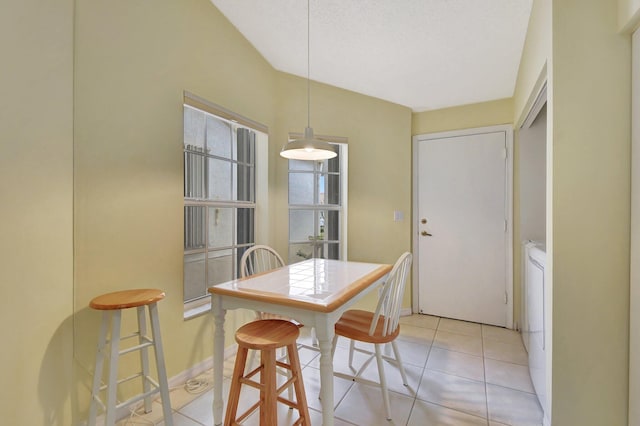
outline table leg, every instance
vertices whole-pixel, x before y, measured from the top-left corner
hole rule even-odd
[[[332,346],[332,342],[334,334],[334,325],[329,323],[329,321],[318,321],[316,325],[316,332],[320,350],[320,367],[321,389],[321,397],[323,417],[323,426],[334,426],[334,406],[333,373]]]
[[[222,391],[223,387],[224,353],[224,344],[225,340],[224,323],[226,311],[221,308],[221,300],[213,294],[212,299],[212,309],[214,317],[214,321],[213,358],[213,413],[214,425],[222,425],[223,421],[223,413],[224,403]]]

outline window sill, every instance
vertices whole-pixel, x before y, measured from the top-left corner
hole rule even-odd
[[[188,320],[207,314],[211,309],[211,301],[210,297],[203,297],[203,298],[188,302],[184,303],[184,312],[183,316],[184,320]]]

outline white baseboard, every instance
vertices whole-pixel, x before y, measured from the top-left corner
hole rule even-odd
[[[168,383],[169,389],[177,387],[185,383],[190,379],[195,377],[213,368],[213,356],[211,356],[176,375],[168,379]],[[116,417],[117,421],[123,420],[131,415],[130,407],[122,407],[116,411]],[[233,356],[237,353],[237,343],[225,348],[224,357],[226,359]],[[104,413],[96,417],[96,426],[103,426],[105,421]],[[87,426],[87,421],[79,423],[79,426]]]
[[[400,312],[400,316],[408,316],[412,315],[412,309],[410,308],[401,308]]]
[[[194,365],[186,370],[171,378],[168,381],[169,388],[173,388],[187,382],[188,380],[197,376],[213,368],[213,357],[212,355],[199,363]],[[224,355],[225,359],[235,355],[237,352],[237,343],[225,348]]]

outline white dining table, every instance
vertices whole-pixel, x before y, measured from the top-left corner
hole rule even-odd
[[[310,259],[264,273],[223,283],[209,288],[212,300],[212,313],[214,320],[213,370],[214,380],[213,416],[215,425],[222,425],[224,403],[222,391],[225,336],[224,323],[227,310],[242,308],[265,312],[280,314],[294,319],[307,326],[315,327],[320,353],[321,399],[322,403],[323,425],[330,426],[334,425],[334,406],[332,344],[335,324],[344,312],[356,302],[383,282],[393,265],[320,259]]]

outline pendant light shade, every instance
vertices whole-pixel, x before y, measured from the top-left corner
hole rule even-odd
[[[307,126],[305,129],[303,138],[290,141],[284,145],[280,153],[281,156],[288,159],[301,160],[323,160],[332,158],[338,156],[330,143],[315,138],[313,130],[310,126],[310,79],[309,75],[310,71],[310,54],[309,43],[310,23],[309,0],[307,2],[308,33],[307,36],[307,86]]]
[[[333,158],[337,156],[337,154],[330,143],[317,139],[315,139],[312,128],[306,126],[303,138],[295,139],[285,144],[280,154],[283,158],[298,160],[323,160]]]

